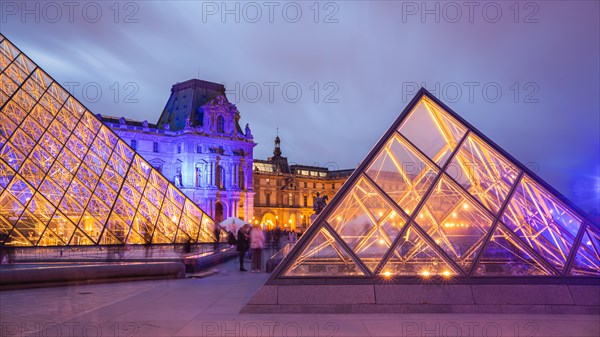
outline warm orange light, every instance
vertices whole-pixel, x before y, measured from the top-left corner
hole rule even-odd
[[[421,275],[424,277],[428,277],[430,276],[430,272],[426,270],[425,270],[421,272]]]
[[[383,239],[379,239],[379,244],[383,245],[384,243],[385,245],[385,241]]]
[[[388,269],[386,272],[385,270],[382,274],[385,278],[389,278],[393,275]]]
[[[451,273],[447,270],[446,270],[442,272],[442,275],[445,277],[450,277],[451,275]]]

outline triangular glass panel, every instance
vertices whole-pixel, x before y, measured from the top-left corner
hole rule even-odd
[[[410,215],[424,195],[437,175],[437,169],[431,164],[409,145],[407,141],[398,135],[394,135],[386,144],[371,164],[367,170],[367,175],[397,203],[406,213]]]
[[[4,190],[0,196],[0,215],[2,215],[13,224],[17,222],[21,214],[25,209],[25,208],[15,197],[10,194],[8,190]]]
[[[36,245],[47,225],[41,221],[30,212],[26,210],[21,216],[15,227],[21,233],[25,235],[30,242]]]
[[[520,237],[540,255],[559,269],[563,269],[582,221],[578,216],[544,188],[529,177],[524,176],[515,190],[511,199],[502,216],[503,223]]]
[[[69,245],[73,246],[82,245],[94,245],[94,241],[93,241],[79,229],[76,229],[74,233],[69,242]]]
[[[142,235],[138,233],[135,229],[132,228],[126,240],[126,243],[129,244],[145,244],[146,242]]]
[[[471,133],[465,141],[446,169],[445,172],[449,175],[493,213],[496,214],[504,202],[519,173],[518,169],[505,158],[486,144],[478,137]]]
[[[500,224],[493,233],[474,270],[474,276],[531,276],[550,275],[521,245],[511,232],[503,228]]]
[[[298,254],[284,273],[284,276],[361,276],[365,275],[352,259],[350,255],[326,228],[322,227],[319,230],[314,232],[314,236],[308,239],[309,241],[304,249]]]
[[[484,240],[493,222],[493,218],[482,209],[474,200],[451,181],[447,176],[443,176],[426,201],[415,220],[420,227],[456,262],[463,267],[465,271],[469,270],[478,252],[481,248]]]
[[[413,228],[414,223],[405,232],[394,249],[389,259],[381,269],[379,274],[387,277],[394,276],[416,276],[427,277],[436,275],[447,276],[457,275],[457,273],[428,243],[421,235],[420,233]]]
[[[9,234],[13,227],[13,223],[10,222],[4,215],[0,214],[0,234]]]
[[[70,241],[72,235],[76,228],[76,226],[63,215],[60,211],[56,211],[54,214],[47,227],[49,229],[54,233],[66,243]]]
[[[153,245],[154,244],[158,244],[173,243],[171,239],[170,241],[161,231],[156,228],[155,229],[153,233],[152,240]]]
[[[10,168],[10,166],[0,159],[0,193],[7,187],[14,176],[15,175],[15,171]]]
[[[596,235],[588,228],[583,236],[569,274],[579,276],[600,276],[600,250],[597,248],[600,247],[600,235]]]
[[[373,186],[364,178],[360,178],[356,184],[352,187],[343,200],[328,219],[327,221],[333,228],[352,249],[356,247],[371,234],[384,224],[380,224],[380,220],[389,215],[392,211],[391,207]]]
[[[60,238],[60,237],[55,234],[49,229],[47,228],[40,239],[37,244],[43,246],[62,246],[67,245]]]
[[[192,239],[190,237],[187,233],[186,233],[180,229],[177,232],[175,239],[175,243],[185,243]]]
[[[33,246],[33,244],[27,238],[27,236],[20,232],[17,228],[12,228],[14,229],[10,232],[9,239],[9,244],[13,246]]]
[[[105,228],[99,241],[99,244],[104,245],[118,245],[123,244],[123,241],[119,240],[108,228]]]
[[[444,165],[462,137],[466,132],[466,128],[453,118],[449,114],[427,97],[423,97],[410,113],[399,128],[398,131],[405,137],[430,159],[438,164],[440,167]]]

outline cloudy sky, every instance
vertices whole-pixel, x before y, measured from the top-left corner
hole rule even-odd
[[[226,84],[228,99],[237,105],[242,115],[242,124],[249,123],[256,138],[255,159],[270,156],[277,127],[282,140],[282,150],[291,162],[340,168],[355,168],[420,87],[424,86],[468,121],[586,210],[598,208],[600,191],[600,6],[598,1],[478,2],[395,1],[247,2],[173,1],[73,2],[3,1],[0,5],[0,30],[95,113],[156,122],[175,83],[195,78]]]

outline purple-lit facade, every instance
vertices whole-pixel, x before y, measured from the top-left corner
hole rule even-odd
[[[253,219],[254,193],[252,183],[253,149],[255,145],[251,131],[247,124],[243,131],[239,124],[240,114],[236,107],[227,100],[224,85],[194,79],[173,85],[171,95],[157,123],[135,121],[117,117],[100,116],[103,122],[122,138],[152,165],[199,206],[218,222],[231,216],[246,219]]]

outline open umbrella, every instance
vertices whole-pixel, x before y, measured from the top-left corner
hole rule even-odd
[[[236,234],[238,229],[242,227],[244,225],[249,223],[245,221],[236,217],[228,217],[228,218],[221,222],[220,225],[228,231],[232,231],[235,235]]]

